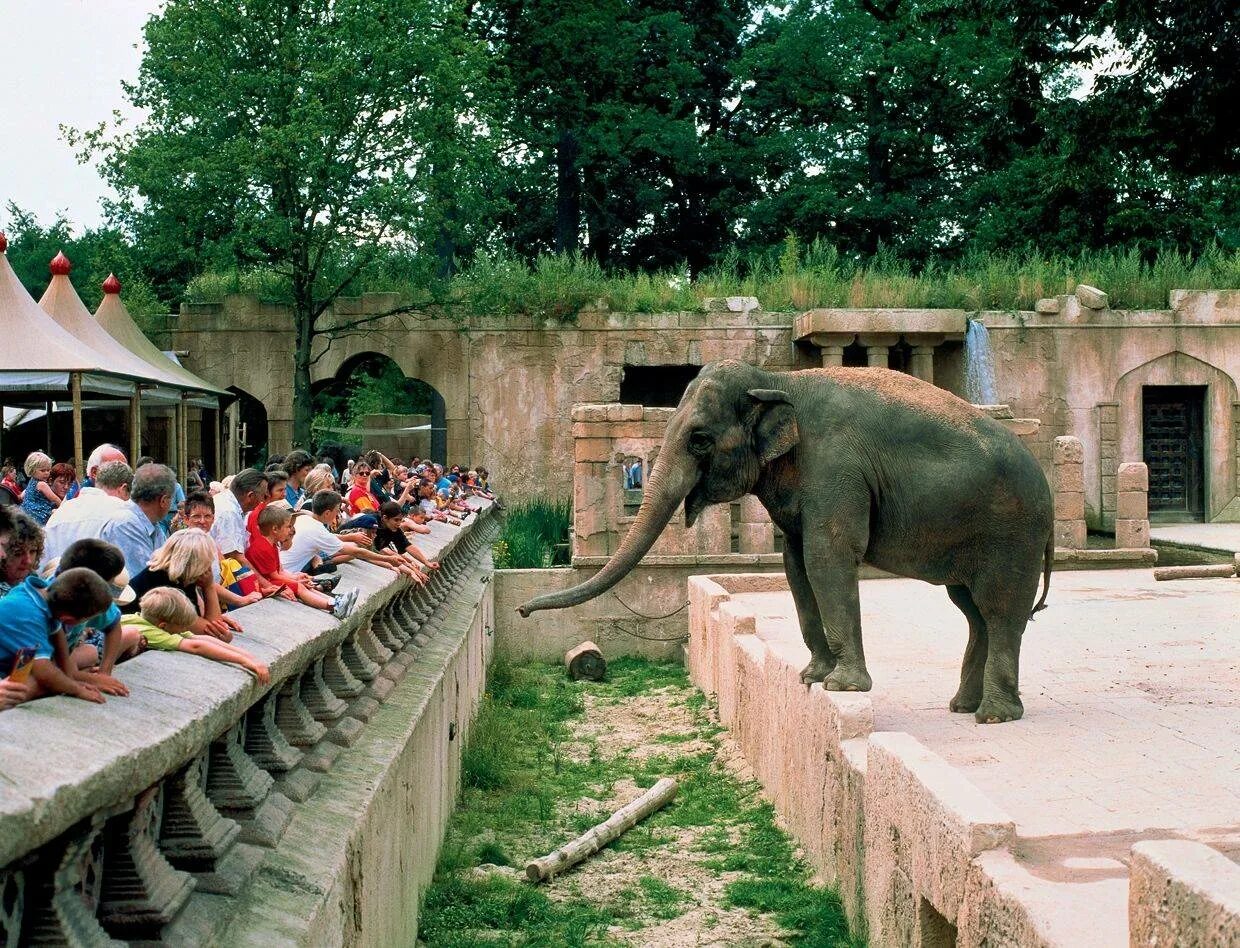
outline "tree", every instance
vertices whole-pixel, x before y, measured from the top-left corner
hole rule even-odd
[[[133,130],[99,128],[81,137],[88,153],[102,156],[104,172],[121,197],[114,214],[138,236],[185,259],[196,253],[229,253],[238,265],[270,267],[289,281],[296,342],[293,372],[295,443],[309,445],[311,434],[311,367],[336,337],[391,314],[329,322],[326,310],[394,236],[415,233],[427,203],[432,152],[443,136],[447,114],[455,136],[469,137],[467,57],[460,57],[463,10],[455,0],[170,0],[143,29],[146,43],[138,81],[125,89],[129,101],[147,117]],[[439,149],[435,162],[451,164],[454,149]]]

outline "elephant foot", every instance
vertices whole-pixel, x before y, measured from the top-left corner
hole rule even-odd
[[[831,673],[836,665],[831,659],[813,658],[810,662],[800,673],[800,682],[807,685],[824,681]]]
[[[829,674],[823,683],[825,689],[831,691],[869,691],[872,686],[871,678],[864,667],[854,668],[839,665]]]
[[[1023,705],[1018,698],[999,698],[989,697],[983,699],[975,712],[975,718],[978,723],[983,724],[1003,723],[1020,719],[1023,715]]]
[[[953,697],[949,703],[949,707],[950,711],[958,713],[972,713],[976,711],[981,703],[981,695],[975,692],[967,693],[961,690]]]

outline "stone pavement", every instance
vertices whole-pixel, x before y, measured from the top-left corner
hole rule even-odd
[[[1010,724],[978,726],[971,715],[949,713],[946,705],[956,689],[967,632],[965,621],[942,589],[902,578],[861,582],[861,604],[867,662],[875,687],[866,697],[873,710],[872,741],[886,732],[905,732],[941,759],[1016,823],[1010,855],[995,850],[976,858],[992,881],[1022,905],[1039,934],[1012,935],[1011,943],[1077,944],[1085,923],[1093,927],[1092,944],[1128,944],[1129,915],[1143,922],[1152,916],[1129,908],[1140,862],[1144,887],[1151,860],[1137,861],[1134,848],[1205,844],[1228,866],[1240,860],[1240,580],[1222,579],[1156,583],[1147,570],[1055,572],[1048,606],[1026,630],[1021,673],[1025,719]],[[781,664],[798,670],[807,660],[789,593],[737,590],[726,605],[727,615],[755,616],[752,632]],[[1235,873],[1214,871],[1229,903],[1240,896]],[[994,922],[971,920],[971,936],[993,930]],[[773,693],[758,701],[774,706],[793,700]],[[1233,908],[1223,928],[1236,932],[1238,912]],[[877,943],[897,941],[888,923]],[[866,846],[871,844],[868,788]],[[768,672],[766,687],[782,679]]]
[[[1177,523],[1173,524],[1151,524],[1151,540],[1161,541],[1225,552],[1240,553],[1240,523]]]

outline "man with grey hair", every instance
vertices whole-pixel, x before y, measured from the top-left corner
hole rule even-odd
[[[234,559],[251,569],[256,577],[259,590],[265,593],[275,588],[271,583],[263,578],[250,564],[245,554],[250,541],[246,521],[248,513],[268,500],[268,481],[264,472],[251,468],[245,468],[233,477],[228,488],[214,495],[215,519],[210,532],[222,556]]]
[[[98,465],[94,470],[94,486],[83,486],[76,497],[66,501],[54,511],[45,528],[46,541],[41,566],[60,557],[64,550],[76,540],[89,538],[96,539],[100,538],[107,523],[121,513],[130,497],[130,489],[134,474],[125,460],[111,460]]]
[[[103,528],[99,538],[120,548],[125,557],[126,569],[132,576],[146,567],[154,551],[163,545],[168,536],[160,523],[171,508],[176,486],[175,473],[166,465],[150,463],[139,467],[134,474],[129,499]]]
[[[95,448],[88,458],[86,466],[86,477],[82,483],[82,487],[95,486],[98,469],[103,465],[110,462],[118,461],[127,463],[126,454],[116,445],[104,443]]]

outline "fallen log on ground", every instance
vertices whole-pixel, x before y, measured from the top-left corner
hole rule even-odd
[[[568,869],[597,852],[651,814],[662,808],[675,797],[679,785],[674,779],[665,777],[659,780],[641,796],[618,810],[607,819],[571,842],[542,857],[530,861],[526,867],[527,878],[532,882],[545,881]]]
[[[1154,577],[1156,581],[1164,581],[1182,579],[1205,578],[1224,578],[1236,575],[1236,564],[1219,564],[1217,565],[1194,565],[1162,567],[1154,569]]]
[[[574,680],[582,680],[601,681],[605,675],[607,664],[598,646],[593,641],[585,641],[567,651],[564,660],[570,676]]]

